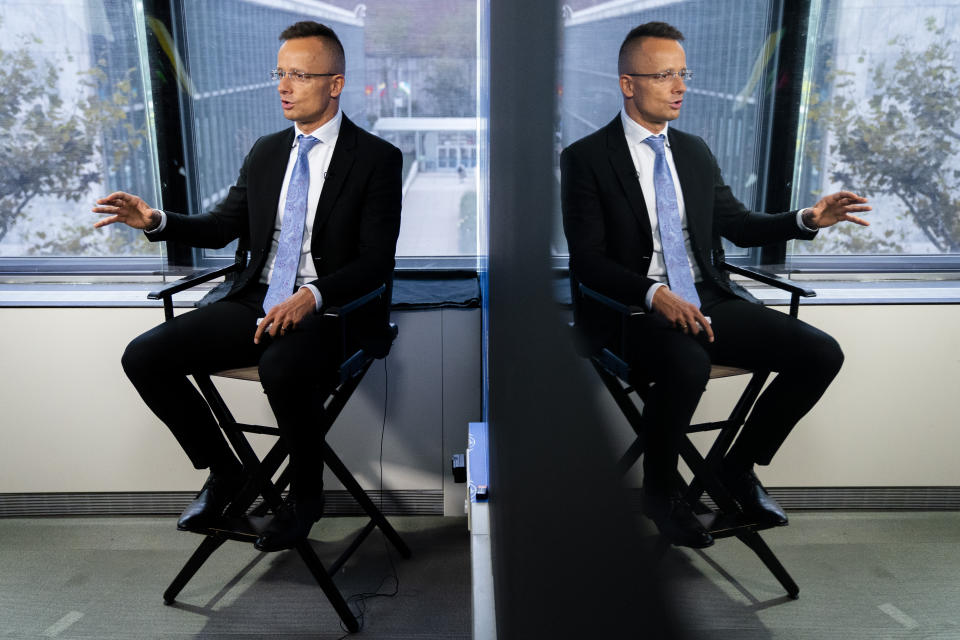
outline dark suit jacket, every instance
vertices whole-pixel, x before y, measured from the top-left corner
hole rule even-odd
[[[596,132],[570,145],[561,155],[561,194],[564,229],[569,248],[571,275],[587,286],[628,305],[643,306],[646,294],[655,281],[647,277],[653,250],[652,232],[647,209],[626,140],[620,115]],[[752,212],[736,199],[723,180],[715,158],[702,139],[670,127],[668,135],[685,205],[692,250],[703,279],[730,294],[754,301],[753,297],[713,265],[723,257],[721,235],[741,247],[757,246],[796,238],[812,238],[816,232],[803,232],[796,223],[796,212],[769,214]],[[613,329],[610,317],[588,302],[578,306],[576,292],[574,298],[578,324],[593,335],[610,333]]]
[[[311,252],[318,278],[311,282],[320,291],[324,306],[336,306],[391,282],[400,223],[402,155],[396,147],[360,129],[344,115],[314,219]],[[237,238],[250,252],[250,258],[242,272],[223,285],[213,298],[229,297],[258,280],[269,252],[282,184],[295,133],[292,128],[258,138],[243,162],[238,179],[225,198],[209,212],[198,215],[167,213],[167,224],[162,232],[148,235],[151,240],[173,240],[197,247],[221,248]],[[357,323],[368,328],[385,325],[388,317],[389,295],[377,307],[358,312]]]

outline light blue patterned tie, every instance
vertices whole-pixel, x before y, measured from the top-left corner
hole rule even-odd
[[[666,160],[664,145],[663,134],[647,137],[643,142],[655,150],[654,179],[658,224],[668,281],[672,291],[699,308],[701,303],[692,277],[689,259],[685,249],[678,204],[673,179]]]
[[[307,155],[312,147],[320,141],[316,138],[299,134],[298,139],[298,154],[288,186],[284,212],[273,271],[263,303],[264,312],[268,312],[272,307],[288,298],[292,293],[299,267],[305,222],[310,178],[309,163]]]

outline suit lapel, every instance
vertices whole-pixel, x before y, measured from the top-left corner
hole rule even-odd
[[[294,131],[292,127],[267,142],[268,146],[265,150],[264,157],[272,159],[266,166],[256,167],[255,170],[262,173],[264,181],[264,188],[261,198],[262,206],[267,215],[259,215],[254,218],[255,228],[251,229],[251,235],[255,243],[257,238],[268,238],[272,235],[276,220],[280,195],[294,137]]]
[[[686,214],[686,221],[691,238],[701,238],[703,218],[702,195],[704,189],[709,187],[709,183],[704,183],[704,177],[696,174],[694,155],[699,151],[693,147],[684,136],[676,134],[674,129],[670,128],[668,132],[674,164],[681,187]]]
[[[627,144],[622,122],[619,115],[606,127],[608,156],[611,166],[621,185],[632,210],[642,229],[648,237],[652,237],[652,230],[642,190],[639,183],[635,166]]]
[[[358,134],[358,128],[343,114],[339,133],[323,186],[315,215],[313,230],[314,241],[319,237],[318,233],[329,216],[356,158],[356,149]]]

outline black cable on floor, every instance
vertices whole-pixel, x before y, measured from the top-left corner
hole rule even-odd
[[[368,600],[379,597],[391,598],[398,595],[400,582],[386,536],[383,536],[384,548],[390,567],[390,571],[373,591],[354,594],[346,598],[347,605],[353,607],[358,624],[358,633],[364,626],[366,609]],[[383,470],[383,447],[387,414],[387,405],[389,382],[386,356],[383,361],[384,371],[384,406],[381,431],[379,461],[380,480],[379,499],[379,509],[383,511],[384,477]],[[393,591],[382,592],[381,590],[386,582],[392,579],[394,583]],[[349,636],[350,632],[345,629],[341,620],[340,624],[341,629],[347,632],[340,640]]]

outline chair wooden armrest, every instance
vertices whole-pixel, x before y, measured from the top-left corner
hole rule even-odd
[[[748,268],[734,265],[722,260],[717,264],[719,268],[751,279],[787,292],[791,294],[790,311],[791,316],[798,317],[799,297],[816,297],[816,291],[802,287],[787,279],[754,267]]]
[[[578,287],[581,294],[594,300],[625,316],[633,316],[645,314],[647,312],[641,307],[633,305],[626,305],[616,300],[598,292],[580,283],[579,282]]]
[[[338,307],[329,307],[323,310],[323,316],[333,318],[344,318],[353,311],[361,307],[383,294],[386,289],[386,285],[382,284],[378,288],[347,303]]]
[[[167,298],[173,295],[236,270],[238,265],[234,263],[225,267],[218,267],[195,272],[181,278],[155,291],[148,293],[148,299],[154,300]]]
[[[166,320],[170,320],[173,316],[172,296],[178,293],[232,272],[240,270],[241,264],[236,262],[228,266],[212,268],[192,273],[169,284],[157,290],[148,293],[147,298],[153,300],[161,299],[163,303]]]

